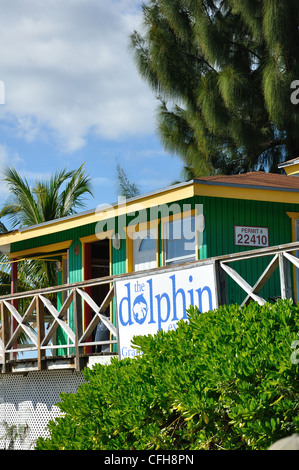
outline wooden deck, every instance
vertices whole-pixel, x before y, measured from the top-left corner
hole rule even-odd
[[[244,292],[243,306],[253,299],[261,305],[268,301],[258,294],[277,268],[279,272],[280,288],[276,295],[282,298],[294,298],[295,294],[291,279],[291,268],[296,275],[296,268],[299,268],[299,260],[295,255],[299,247],[299,242],[241,252],[188,263],[115,276],[93,279],[86,281],[38,290],[17,293],[0,297],[1,322],[0,369],[2,373],[20,372],[24,373],[29,370],[37,370],[69,368],[79,371],[92,362],[98,362],[107,363],[111,357],[117,355],[118,339],[118,329],[112,321],[112,317],[108,318],[103,314],[113,301],[115,293],[114,284],[119,280],[138,278],[148,275],[153,275],[171,270],[180,270],[194,266],[202,266],[206,264],[213,264],[215,268],[215,277],[217,301],[217,305],[226,304],[228,300],[227,291],[227,278],[230,277]],[[267,267],[252,287],[230,264],[238,261],[243,261],[261,257],[270,257]],[[105,284],[109,285],[109,292],[99,306],[87,292],[89,287]],[[103,323],[109,331],[111,339],[97,342],[92,337],[99,322]],[[64,291],[64,302],[60,309],[56,307],[49,297]],[[85,304],[93,311],[93,316],[89,324],[84,325],[82,312]],[[110,352],[106,353],[86,353],[87,348],[92,348],[109,344]],[[28,306],[25,311],[18,310],[14,305],[21,299],[28,299]],[[56,344],[56,335],[57,327],[62,331],[66,339],[64,344]],[[18,340],[21,332],[26,339],[25,343],[19,345]],[[68,354],[56,355],[59,349],[65,349]],[[68,312],[71,307],[73,315],[69,317]]]

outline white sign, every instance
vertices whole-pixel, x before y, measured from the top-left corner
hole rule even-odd
[[[155,274],[151,276],[132,278],[115,282],[118,318],[119,340],[119,353],[121,358],[137,356],[138,351],[132,347],[131,341],[134,336],[154,334],[161,329],[165,331],[175,329],[179,320],[187,320],[186,310],[192,305],[197,306],[201,312],[217,309],[214,264],[207,265]]]
[[[235,245],[242,246],[252,246],[265,247],[269,246],[268,228],[262,227],[239,226],[235,226]]]

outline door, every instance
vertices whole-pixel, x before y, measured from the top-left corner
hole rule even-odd
[[[109,240],[106,239],[84,244],[85,253],[84,262],[84,274],[85,280],[90,279],[94,279],[109,276],[110,272],[110,257]],[[98,285],[86,287],[85,290],[99,307],[101,305],[109,290],[109,284],[98,284]],[[110,335],[109,331],[100,320],[89,341],[105,341],[110,339]],[[90,346],[86,346],[86,353],[110,352],[110,347],[109,343],[104,345]],[[92,319],[94,315],[92,308],[86,303],[84,305],[84,311],[85,325],[88,325]],[[110,316],[110,306],[102,314],[108,317]]]
[[[133,240],[133,271],[139,271],[143,270],[150,269],[157,267],[157,228],[150,229],[138,232]]]

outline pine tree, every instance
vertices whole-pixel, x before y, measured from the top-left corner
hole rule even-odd
[[[158,133],[166,150],[181,157],[185,165],[192,168],[197,175],[219,172],[234,173],[259,169],[276,172],[278,163],[299,154],[298,109],[291,101],[291,83],[299,77],[299,2],[295,0],[201,0],[149,0],[147,4],[143,4],[143,34],[136,31],[131,35],[131,47],[139,72],[155,92],[160,102],[158,116]]]
[[[125,172],[125,171],[117,161],[116,167],[117,175],[117,187],[118,195],[127,198],[131,198],[139,195],[140,191],[138,187],[135,183],[129,181],[129,180]]]

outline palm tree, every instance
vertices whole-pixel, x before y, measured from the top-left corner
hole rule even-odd
[[[35,186],[31,188],[26,178],[22,178],[15,168],[9,168],[4,171],[4,180],[7,184],[10,192],[10,197],[0,212],[0,218],[7,217],[11,224],[12,228],[30,226],[67,216],[76,213],[76,209],[84,206],[83,198],[87,194],[92,195],[91,184],[90,178],[85,175],[84,163],[77,170],[69,171],[65,169],[55,173],[48,181],[36,181]],[[55,266],[53,262],[42,260],[28,260],[26,263],[26,285],[31,285],[31,288],[40,288],[55,285],[56,281],[56,277]]]
[[[21,177],[17,171],[13,168],[9,168],[3,172],[5,176],[4,180],[7,184],[11,194],[10,198],[0,212],[0,218],[4,217],[8,217],[12,224],[12,228],[19,227],[30,226],[70,215],[76,212],[76,208],[83,206],[83,196],[87,193],[92,194],[90,180],[84,173],[83,163],[78,170],[72,171],[63,170],[54,174],[49,181],[37,181],[35,187],[31,188],[26,179]],[[63,184],[65,184],[65,189],[61,189]]]

